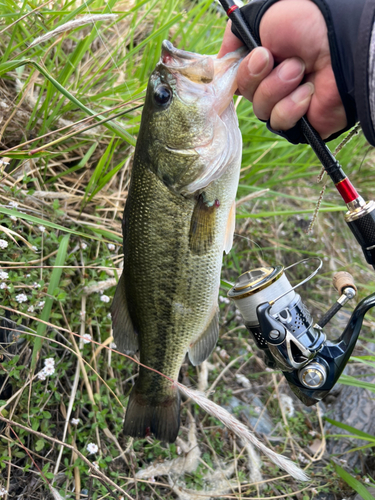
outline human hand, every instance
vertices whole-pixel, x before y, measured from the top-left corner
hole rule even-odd
[[[347,121],[344,107],[339,94],[331,64],[331,60],[325,20],[318,7],[309,0],[279,0],[266,11],[261,20],[259,30],[262,46],[253,50],[242,62],[238,71],[238,92],[253,103],[253,111],[260,120],[270,120],[271,127],[275,130],[288,130],[294,126],[300,118],[306,114],[309,121],[324,139],[346,127]],[[219,53],[219,58],[243,44],[231,31],[231,22],[229,21]]]

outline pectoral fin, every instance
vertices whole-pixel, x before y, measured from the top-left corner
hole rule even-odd
[[[235,200],[231,207],[228,218],[225,236],[224,245],[224,250],[226,254],[228,254],[232,248],[235,226],[236,204]]]
[[[196,366],[202,363],[210,355],[214,348],[217,342],[219,333],[219,328],[218,311],[217,309],[211,321],[206,329],[194,344],[191,345],[188,352],[189,358],[192,364]]]
[[[214,240],[216,215],[218,205],[216,200],[210,207],[204,199],[204,197],[201,193],[198,198],[192,215],[189,236],[189,245],[192,252],[199,255],[205,254],[210,248]]]
[[[118,283],[111,308],[112,321],[114,341],[115,341],[118,350],[126,354],[134,354],[139,348],[138,336],[134,329],[128,310],[126,298],[125,288],[123,274]]]

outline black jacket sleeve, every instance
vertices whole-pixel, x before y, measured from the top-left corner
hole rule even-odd
[[[372,145],[375,145],[375,134],[371,116],[369,93],[369,76],[368,72],[371,36],[374,23],[375,5],[375,0],[312,0],[318,7],[322,13],[326,23],[330,49],[332,65],[337,85],[345,110],[348,124],[346,128],[328,138],[327,141],[333,139],[353,126],[359,119],[366,137]],[[241,8],[241,11],[253,32],[255,38],[260,43],[259,27],[262,17],[269,7],[279,0],[255,0]],[[285,137],[291,142],[295,143],[306,142],[297,125],[288,132],[274,131]],[[238,36],[233,26],[232,31]]]

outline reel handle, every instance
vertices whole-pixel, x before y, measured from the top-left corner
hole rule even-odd
[[[354,279],[350,273],[343,271],[336,273],[333,277],[333,285],[340,294],[340,296],[333,306],[327,311],[317,324],[322,329],[332,318],[346,303],[349,300],[355,296],[357,291],[357,288],[354,282]]]

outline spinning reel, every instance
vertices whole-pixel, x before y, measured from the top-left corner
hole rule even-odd
[[[340,295],[337,301],[316,324],[308,309],[295,289],[313,278],[322,266],[321,259],[314,258],[303,260],[284,269],[282,266],[257,268],[242,274],[227,295],[234,300],[244,319],[245,325],[257,345],[265,354],[268,366],[282,370],[292,390],[305,405],[310,406],[316,403],[327,395],[336,383],[352,353],[359,335],[365,313],[375,305],[375,293],[364,299],[358,304],[341,336],[335,341],[328,340],[323,328],[345,303],[356,295],[356,287],[350,274],[345,272],[336,273],[333,282]],[[314,259],[319,261],[318,267],[306,278],[293,288],[284,272],[290,268]]]

